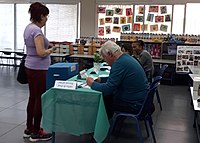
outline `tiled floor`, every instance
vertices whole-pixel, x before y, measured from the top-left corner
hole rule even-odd
[[[198,143],[197,138],[196,131],[193,127],[193,109],[190,103],[190,94],[188,90],[187,86],[179,85],[180,86],[161,85],[160,88],[161,102],[162,100],[163,109],[161,112],[157,103],[155,103],[156,107],[156,110],[153,115],[154,125],[155,134],[157,139],[157,143]],[[29,141],[22,138],[24,127],[25,129],[26,112],[26,108],[28,93],[27,85],[20,85],[16,80],[16,74],[12,68],[0,67],[0,143],[28,143]],[[112,137],[112,143],[137,143],[138,139],[135,133],[135,127],[132,121],[126,120],[123,126],[118,138]],[[91,143],[91,136],[85,135],[78,137],[67,134],[56,134],[56,143]],[[153,143],[151,137],[149,138],[145,138],[145,143]],[[143,135],[146,136],[144,129]],[[47,142],[50,143],[51,141]]]

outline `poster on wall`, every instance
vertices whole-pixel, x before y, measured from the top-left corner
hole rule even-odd
[[[115,14],[120,15],[122,15],[123,11],[123,9],[121,8],[115,8]]]
[[[189,69],[188,66],[190,66],[199,67],[200,69],[200,46],[196,46],[184,45],[179,45],[177,46],[176,63],[176,72],[180,72],[189,73]]]
[[[132,16],[128,16],[130,17],[127,17],[127,23],[132,23]]]
[[[160,31],[167,32],[168,28],[168,25],[161,24],[160,27]]]
[[[165,22],[170,22],[171,20],[171,15],[169,14],[167,15],[165,15]]]
[[[106,16],[113,16],[114,14],[114,10],[106,10]]]
[[[105,28],[106,30],[106,34],[111,34],[111,27],[110,26],[106,26]]]
[[[138,22],[138,25],[136,22],[133,26],[133,31],[140,31],[140,26],[141,26]]]
[[[157,32],[158,30],[158,24],[154,24],[156,25],[150,25],[150,32]]]
[[[139,6],[139,9],[138,14],[144,14],[144,6]]]
[[[104,27],[99,27],[98,30],[98,35],[100,36],[104,36]]]
[[[120,17],[120,24],[126,24],[126,17]]]
[[[112,17],[106,17],[105,19],[105,23],[112,23]]]
[[[144,17],[142,16],[136,15],[136,22],[143,22],[144,21]]]
[[[148,21],[153,22],[154,14],[152,14],[148,13],[146,21]]]
[[[149,12],[159,13],[158,12],[159,6],[149,6]]]
[[[141,25],[141,30],[144,31],[142,30],[147,31],[148,31],[148,24],[143,24],[145,25]]]
[[[112,32],[115,32],[120,33],[121,31],[121,27],[117,26],[113,26]]]
[[[160,9],[161,14],[166,14],[167,12],[167,7],[165,6],[161,6]]]
[[[103,18],[99,19],[100,23],[100,25],[104,25],[105,24],[105,20],[106,19]]]
[[[105,13],[106,7],[98,7],[97,9],[97,13]]]
[[[155,16],[155,23],[162,22],[164,22],[164,16]]]
[[[125,32],[130,32],[130,25],[129,24],[127,25],[123,25],[122,27],[122,31]]]
[[[130,8],[126,8],[126,16],[128,16],[132,15],[132,9]]]
[[[119,24],[119,17],[114,17],[113,20],[114,18],[113,23],[114,24]]]

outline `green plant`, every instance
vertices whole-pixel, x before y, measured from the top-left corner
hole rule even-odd
[[[94,61],[95,62],[99,63],[103,62],[103,60],[102,56],[98,53],[94,53],[94,59],[93,57]]]

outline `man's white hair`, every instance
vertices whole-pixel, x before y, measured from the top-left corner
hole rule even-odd
[[[109,40],[110,41],[105,42],[101,47],[99,53],[103,53],[105,55],[109,54],[107,53],[110,52],[113,54],[118,53],[116,52],[121,51],[121,47],[114,42]]]

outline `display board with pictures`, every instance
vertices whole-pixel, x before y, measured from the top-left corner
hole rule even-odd
[[[200,45],[196,46],[198,45],[190,46],[192,45],[178,45],[177,47],[176,64],[176,72],[187,73],[189,73],[189,69],[188,66],[190,66],[199,67],[200,69]]]
[[[132,19],[133,9],[133,5],[99,5],[97,9],[98,19],[98,37],[103,38],[120,38],[120,34],[121,32],[125,33],[129,33],[132,32]]]

